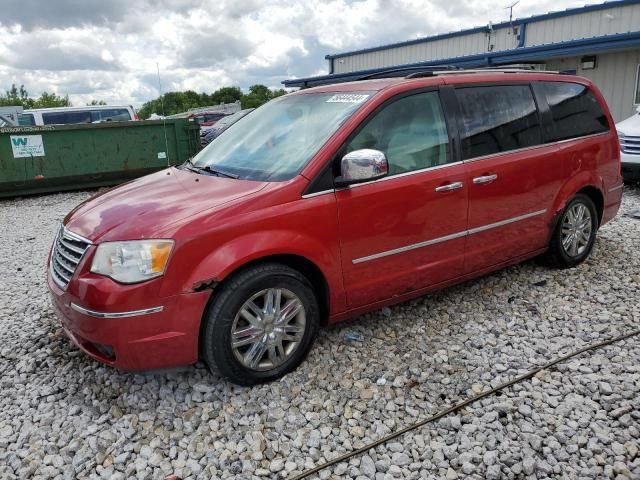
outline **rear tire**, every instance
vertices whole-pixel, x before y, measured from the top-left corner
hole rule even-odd
[[[558,268],[570,268],[578,265],[587,259],[593,248],[598,227],[598,214],[594,203],[589,196],[579,192],[568,202],[560,217],[550,241],[549,249],[543,256],[545,263]]]
[[[274,380],[295,369],[305,358],[316,336],[319,322],[319,312],[318,303],[310,282],[299,272],[284,265],[272,263],[252,267],[232,276],[217,289],[205,315],[201,341],[203,358],[211,370],[219,372],[233,383],[249,386]]]

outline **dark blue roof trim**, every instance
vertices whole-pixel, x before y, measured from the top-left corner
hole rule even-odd
[[[482,26],[469,29],[430,36],[411,40],[357,50],[327,55],[324,58],[329,60],[358,54],[375,52],[392,48],[407,46],[477,33],[486,32],[488,26]],[[591,5],[538,15],[513,20],[513,25],[517,25],[536,22],[550,19],[574,15],[594,11],[602,10],[636,4],[640,3],[640,0],[612,0],[604,3]],[[493,25],[494,29],[506,28],[512,26],[511,22],[502,22]]]
[[[541,61],[551,58],[589,54],[616,49],[640,47],[640,31],[627,33],[610,35],[537,46],[520,48],[495,52],[490,52],[446,59],[378,68],[338,74],[287,80],[281,82],[287,87],[308,87],[353,81],[367,75],[383,72],[392,68],[411,67],[428,67],[438,65],[448,65],[469,68],[506,65],[517,63]]]

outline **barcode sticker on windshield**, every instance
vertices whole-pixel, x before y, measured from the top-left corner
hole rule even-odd
[[[370,96],[367,94],[336,94],[327,100],[326,103],[360,103],[366,100]]]

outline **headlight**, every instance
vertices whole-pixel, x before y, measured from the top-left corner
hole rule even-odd
[[[137,283],[163,275],[174,244],[173,240],[141,240],[139,241],[109,242],[99,244],[92,263],[91,272],[109,277],[121,283]]]
[[[618,137],[623,138],[621,137],[625,137],[625,134],[622,132],[618,130],[617,131]]]

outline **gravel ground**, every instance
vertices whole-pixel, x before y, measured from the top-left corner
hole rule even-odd
[[[184,478],[288,478],[414,422],[568,352],[640,327],[640,222],[629,214],[640,209],[640,191],[626,189],[620,216],[601,230],[592,257],[579,268],[559,272],[528,262],[442,292],[370,314],[322,331],[305,364],[279,381],[249,389],[234,386],[210,374],[202,365],[169,371],[138,374],[120,372],[97,363],[76,350],[63,335],[51,309],[45,283],[45,258],[59,220],[90,193],[71,193],[0,201],[0,359],[0,478],[161,478],[172,473]],[[636,337],[580,356],[447,417],[319,473],[321,478],[640,478],[640,338]]]

